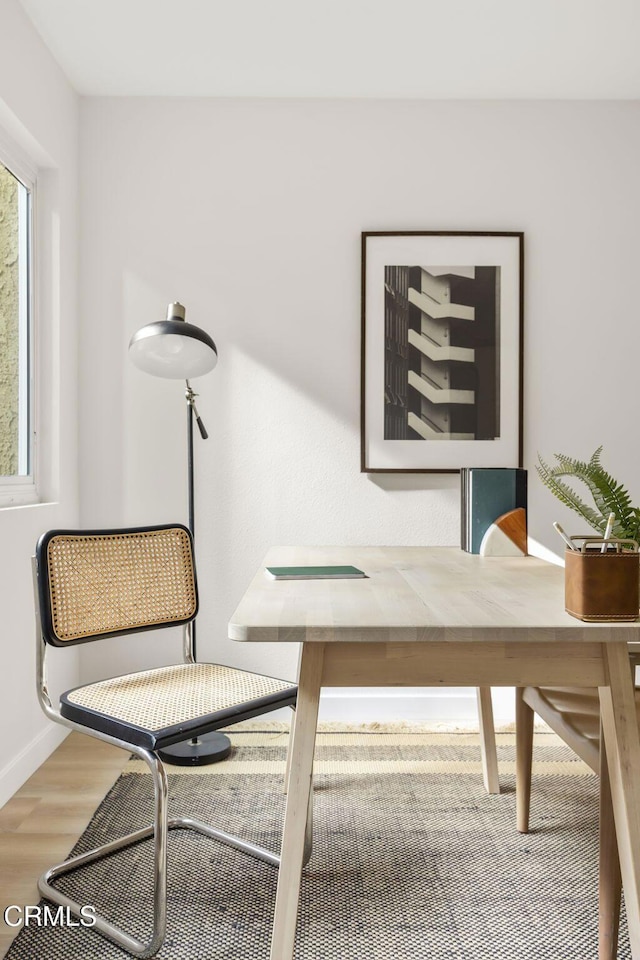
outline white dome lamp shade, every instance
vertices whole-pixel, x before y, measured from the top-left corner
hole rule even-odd
[[[168,305],[166,320],[153,322],[142,327],[132,337],[129,346],[129,354],[134,365],[148,374],[169,379],[190,379],[202,376],[210,372],[216,366],[218,358],[216,345],[211,337],[200,328],[185,321],[185,307],[177,301]]]

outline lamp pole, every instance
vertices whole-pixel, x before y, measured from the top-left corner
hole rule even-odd
[[[200,417],[195,402],[196,395],[191,386],[188,376],[199,376],[212,370],[217,361],[217,349],[208,334],[185,320],[185,308],[178,302],[168,305],[167,320],[146,325],[133,336],[129,348],[132,359],[140,368],[151,374],[172,379],[186,379],[185,397],[187,404],[188,504],[189,526],[195,546],[194,432],[193,423],[195,418],[201,438],[208,439],[208,434]],[[231,751],[231,744],[227,735],[214,731],[157,751],[160,758],[167,763],[181,765],[205,765],[225,759]],[[186,652],[187,662],[196,663],[196,620],[191,623],[190,643]]]
[[[185,380],[186,387],[185,392],[185,397],[187,401],[187,408],[188,464],[188,492],[189,514],[189,528],[195,539],[195,525],[194,514],[195,510],[194,479],[194,455],[193,432],[193,421],[195,417],[202,440],[208,439],[208,433],[199,414],[194,400],[198,395],[193,390],[188,380]]]

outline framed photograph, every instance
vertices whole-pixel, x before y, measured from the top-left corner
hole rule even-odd
[[[522,467],[523,264],[524,234],[513,232],[424,232],[364,232],[362,238],[361,468],[362,472],[456,472],[463,467]]]

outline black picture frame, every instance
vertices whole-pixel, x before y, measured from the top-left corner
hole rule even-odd
[[[509,231],[368,231],[361,233],[361,473],[458,473],[462,467],[522,467],[523,447],[524,232]]]

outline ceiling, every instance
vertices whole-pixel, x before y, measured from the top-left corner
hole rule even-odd
[[[75,88],[84,95],[263,97],[488,98],[619,99],[640,98],[640,0],[30,0],[28,0],[20,1]]]

